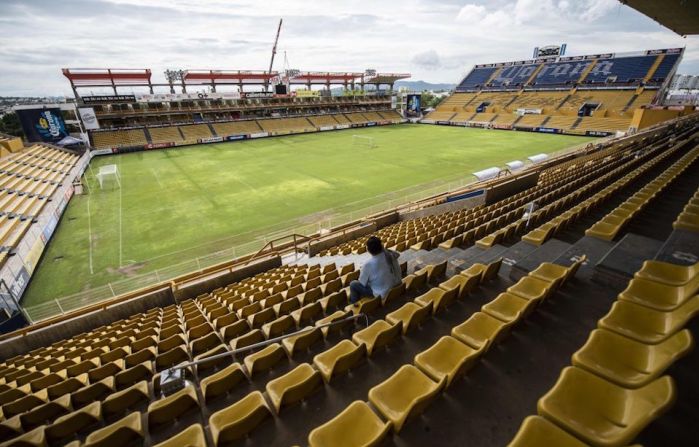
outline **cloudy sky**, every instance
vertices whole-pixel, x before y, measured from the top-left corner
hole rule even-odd
[[[687,46],[680,73],[699,74],[699,36],[683,38],[615,0],[387,0],[379,1],[357,0],[268,0],[264,2],[249,0],[0,0],[0,95],[71,95],[68,81],[59,73],[62,67],[152,68],[155,81],[163,82],[162,70],[169,68],[267,69],[278,18],[285,18],[275,68],[282,69],[285,51],[290,67],[304,70],[361,71],[367,68],[413,73],[413,80],[456,83],[474,64],[531,58],[533,47],[567,42],[569,55]]]

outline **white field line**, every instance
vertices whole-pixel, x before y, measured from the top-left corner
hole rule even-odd
[[[165,189],[165,188],[161,182],[156,170],[152,168],[150,170],[155,178],[158,184],[161,189]]]
[[[90,274],[94,274],[93,265],[92,237],[91,224],[90,200],[90,194],[88,193],[87,201],[88,223],[88,231],[89,263]]]

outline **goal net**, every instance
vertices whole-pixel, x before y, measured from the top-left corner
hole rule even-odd
[[[374,138],[372,137],[357,135],[353,135],[353,146],[360,146],[364,147],[375,148],[376,144]]]
[[[104,189],[105,185],[111,184],[113,188],[115,184],[117,187],[121,187],[120,180],[120,175],[116,164],[101,166],[96,176],[101,189]]]

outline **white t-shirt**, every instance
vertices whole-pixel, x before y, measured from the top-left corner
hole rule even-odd
[[[359,280],[363,285],[371,287],[374,296],[378,296],[384,299],[389,290],[401,283],[401,273],[400,266],[398,262],[398,253],[389,250],[385,250],[368,260],[361,269]]]

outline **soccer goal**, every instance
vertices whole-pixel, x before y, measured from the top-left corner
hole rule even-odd
[[[377,146],[374,138],[372,137],[357,135],[353,135],[353,146],[359,146],[371,148],[375,148]]]
[[[117,187],[121,188],[120,175],[116,164],[101,166],[96,176],[100,186],[100,189],[104,189],[104,186],[110,182],[117,185]]]

